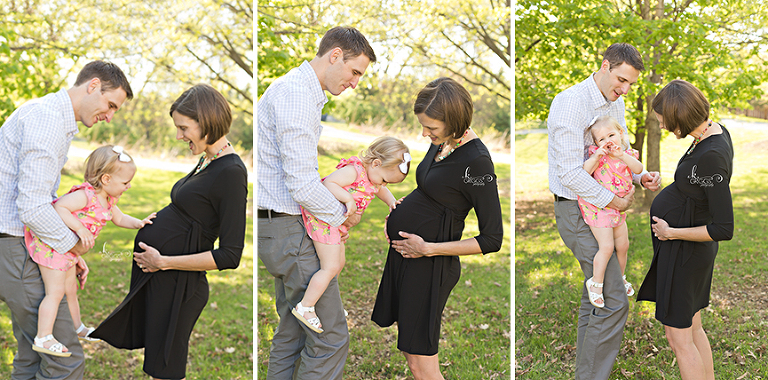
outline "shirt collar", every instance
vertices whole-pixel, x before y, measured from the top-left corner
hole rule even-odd
[[[594,73],[587,78],[586,83],[587,90],[590,101],[594,109],[610,106],[613,102],[608,101],[603,95],[598,87],[594,77],[596,73]]]
[[[57,105],[62,115],[62,125],[65,133],[69,135],[73,135],[77,133],[78,129],[73,106],[71,99],[66,89],[62,89],[55,94],[55,97]]]
[[[314,70],[308,61],[304,61],[299,67],[299,71],[303,77],[305,77],[308,87],[311,91],[312,98],[311,100],[316,103],[320,107],[324,105],[328,102],[328,98],[323,90],[318,77]]]

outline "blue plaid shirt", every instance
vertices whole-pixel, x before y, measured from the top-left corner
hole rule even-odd
[[[57,197],[56,192],[60,183],[62,169],[67,160],[66,156],[71,142],[78,130],[72,103],[66,89],[32,100],[15,110],[0,128],[0,232],[17,236],[24,236],[24,225],[28,226],[37,236],[58,252],[68,252],[78,241],[78,237],[65,224],[53,208],[51,202]]]
[[[328,101],[317,76],[310,64],[306,61],[272,83],[259,100],[257,104],[257,180],[258,208],[296,215],[300,214],[300,205],[320,219],[334,226],[338,226],[345,221],[343,205],[322,185],[318,171],[317,146],[322,130],[320,122],[323,107]]]

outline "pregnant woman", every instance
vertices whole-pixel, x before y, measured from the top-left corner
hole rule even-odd
[[[91,335],[99,338],[118,348],[134,349],[145,347],[144,371],[155,379],[185,379],[190,334],[208,299],[209,290],[205,270],[233,269],[238,267],[244,245],[246,220],[247,174],[245,166],[226,138],[232,120],[229,105],[220,93],[209,85],[197,85],[185,91],[173,104],[170,113],[177,128],[177,139],[186,141],[193,154],[203,154],[197,166],[187,175],[176,183],[171,190],[171,203],[158,212],[153,224],[146,226],[136,234],[130,290],[125,299]],[[219,247],[214,249],[214,242],[219,239]]]
[[[450,293],[460,277],[460,264],[458,256],[499,251],[502,243],[503,231],[501,211],[494,168],[488,149],[470,128],[473,106],[469,92],[451,78],[438,78],[419,92],[413,109],[423,128],[423,134],[433,141],[425,157],[416,170],[417,188],[404,199],[389,216],[386,228],[391,244],[371,319],[383,328],[398,322],[398,349],[402,351],[416,380],[443,379],[439,369],[438,348],[442,313]],[[466,215],[474,208],[478,219],[480,235],[461,240]]]

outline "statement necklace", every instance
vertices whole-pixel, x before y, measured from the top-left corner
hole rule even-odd
[[[462,143],[464,138],[466,137],[468,133],[471,128],[468,128],[463,135],[458,141],[456,145],[446,154],[443,156],[438,155],[437,157],[438,161],[442,161],[443,160],[453,153],[455,149],[459,147]],[[441,143],[438,148],[438,152],[442,152],[443,148],[447,142],[448,141]]]
[[[702,137],[707,131],[712,124],[711,120],[710,122],[709,120],[707,127],[701,133],[698,137],[694,139],[694,141],[691,146],[688,150],[686,154],[687,155],[689,155],[695,147],[701,140]]]
[[[201,157],[199,162],[195,170],[194,174],[197,174],[204,169],[223,152],[224,149],[231,146],[231,142],[227,142],[227,144],[223,147],[209,160],[206,159],[206,155],[205,154]]]

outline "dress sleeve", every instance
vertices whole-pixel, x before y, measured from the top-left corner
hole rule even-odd
[[[211,192],[211,201],[217,211],[220,223],[219,238],[219,247],[211,251],[218,270],[238,268],[244,246],[246,225],[247,185],[247,173],[241,165],[229,165],[220,172],[215,182],[219,185]]]
[[[706,226],[710,237],[715,241],[729,240],[733,237],[734,227],[734,221],[731,192],[729,187],[731,175],[729,158],[725,157],[718,151],[711,151],[704,154],[699,160],[695,169],[695,179],[704,191],[708,200],[709,210],[712,217],[712,222]]]
[[[463,178],[463,191],[472,204],[477,216],[480,234],[475,237],[481,249],[483,254],[500,251],[503,240],[503,226],[502,215],[498,191],[497,179],[492,161],[486,156],[480,156],[471,162],[465,171]]]

